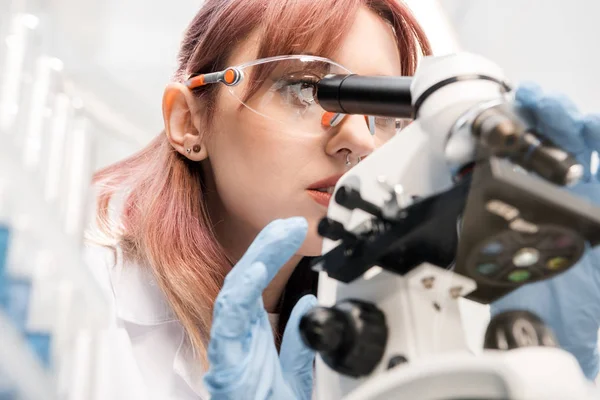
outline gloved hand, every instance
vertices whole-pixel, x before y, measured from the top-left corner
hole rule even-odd
[[[304,217],[273,221],[259,234],[242,258],[227,276],[223,287],[216,300],[208,354],[210,368],[204,378],[204,383],[213,400],[268,399],[302,400],[311,398],[312,390],[314,352],[303,345],[298,327],[300,318],[311,308],[316,305],[316,298],[311,295],[304,296],[294,307],[284,333],[279,356],[276,349],[271,326],[262,301],[262,292],[279,270],[296,252],[303,243],[307,230],[307,223]]]
[[[519,309],[532,311],[546,322],[554,332],[561,347],[570,352],[577,358],[586,376],[592,380],[598,375],[600,363],[598,352],[598,332],[600,325],[600,247],[588,250],[580,262],[564,273],[551,279],[527,285],[508,294],[491,305],[492,316],[506,310]],[[527,84],[520,87],[516,93],[516,101],[521,108],[532,113],[537,122],[537,131],[577,157],[587,172],[581,183],[568,189],[594,203],[600,203],[600,183],[597,177],[589,172],[592,152],[600,150],[600,115],[583,116],[565,96],[544,94],[537,85]]]

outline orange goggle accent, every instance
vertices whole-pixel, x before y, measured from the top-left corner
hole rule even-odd
[[[189,79],[186,83],[187,87],[191,90],[205,85],[205,79],[204,75],[199,75]]]
[[[330,112],[325,112],[322,117],[321,121],[323,126],[330,127],[336,126],[342,121],[345,116],[345,114]],[[369,128],[371,134],[374,135],[375,133],[375,118],[370,116],[364,116],[366,124]]]
[[[225,71],[224,78],[224,82],[229,85],[234,84],[237,79],[238,75],[238,72],[232,69],[229,69]]]
[[[229,86],[237,85],[241,81],[242,77],[242,73],[238,70],[234,68],[229,68],[222,72],[212,73],[199,75],[191,78],[185,83],[187,87],[191,90],[198,88],[207,84],[221,82]]]
[[[323,126],[325,126],[329,127],[336,126],[343,118],[342,114],[330,112],[325,112],[322,117],[321,121]]]

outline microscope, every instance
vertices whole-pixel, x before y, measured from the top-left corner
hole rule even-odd
[[[552,333],[538,316],[520,309],[496,315],[488,324],[481,351],[474,352],[467,344],[459,302],[460,298],[486,305],[524,285],[557,276],[575,265],[588,247],[600,243],[600,209],[564,189],[580,180],[585,171],[575,158],[533,130],[533,118],[514,106],[513,93],[499,66],[475,54],[459,53],[440,57],[424,57],[414,77],[327,76],[318,83],[317,98],[324,110],[338,113],[412,118],[414,122],[338,180],[327,215],[319,224],[319,234],[324,237],[323,255],[315,260],[312,268],[320,272],[318,298],[320,304],[302,318],[300,328],[303,341],[317,352],[315,383],[318,399],[372,400],[395,399],[426,400],[476,400],[593,399],[593,387],[585,378],[573,356],[560,348]]]

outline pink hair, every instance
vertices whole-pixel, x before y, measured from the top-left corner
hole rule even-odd
[[[163,132],[138,153],[98,172],[93,179],[98,186],[98,223],[102,232],[121,245],[127,258],[141,262],[150,268],[167,299],[186,331],[201,361],[206,363],[206,347],[210,329],[213,303],[232,264],[227,258],[212,229],[213,225],[205,204],[202,185],[202,171],[199,164],[189,162],[172,148]],[[257,58],[288,54],[299,54],[309,48],[319,56],[329,57],[338,46],[353,21],[352,17],[362,4],[376,12],[394,28],[401,56],[402,74],[413,75],[420,56],[431,52],[426,36],[406,6],[395,0],[207,0],[187,29],[179,54],[179,66],[174,79],[183,82],[191,73],[205,73],[224,69],[233,48],[255,30],[260,29],[262,39]],[[113,224],[109,215],[109,204],[122,190],[126,191],[122,212],[119,218],[120,228]],[[207,103],[209,116],[214,113],[215,88],[219,85],[209,85],[196,92]]]

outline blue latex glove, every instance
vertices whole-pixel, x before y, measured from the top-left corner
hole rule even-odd
[[[530,284],[508,294],[491,305],[492,316],[509,309],[520,309],[532,311],[545,321],[553,330],[561,347],[573,354],[579,362],[585,375],[592,380],[598,375],[600,362],[598,351],[598,332],[600,325],[600,247],[588,250],[580,262],[564,273],[548,280]],[[537,131],[577,157],[584,166],[587,172],[582,182],[569,190],[594,203],[600,203],[600,184],[597,177],[589,173],[592,152],[600,150],[600,115],[583,116],[572,103],[562,95],[545,94],[535,84],[525,84],[516,91],[516,100],[519,106],[532,113],[537,122]]]
[[[304,241],[307,230],[307,223],[304,217],[273,221],[259,234],[242,258],[227,276],[223,287],[216,300],[208,353],[210,368],[204,378],[204,383],[213,400],[228,399],[234,400],[247,399],[284,399],[289,400],[308,399],[312,396],[314,352],[305,346],[300,337],[299,320],[308,310],[316,305],[316,298],[311,295],[304,296],[295,306],[285,330],[279,356],[275,345],[272,330],[262,299],[262,292],[279,270],[297,251]]]

